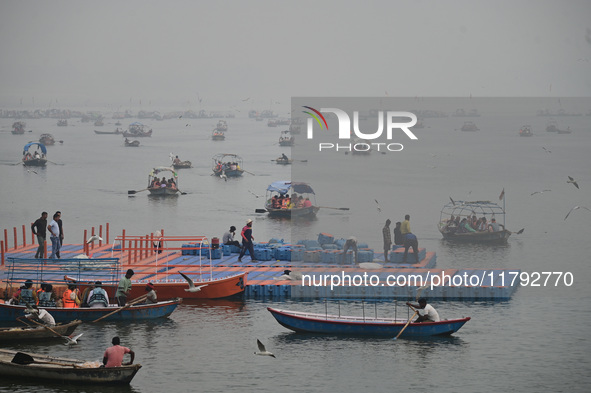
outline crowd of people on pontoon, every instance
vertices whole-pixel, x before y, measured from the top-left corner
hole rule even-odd
[[[502,224],[498,224],[494,216],[491,219],[489,223],[486,217],[477,218],[476,213],[462,218],[458,214],[458,216],[451,215],[449,219],[445,221],[445,224],[443,228],[447,233],[463,233],[486,232],[497,232],[505,229]]]
[[[302,196],[294,193],[291,197],[287,194],[283,194],[275,195],[267,202],[269,206],[275,209],[281,209],[304,208],[311,207],[312,203],[308,197],[305,198]]]
[[[172,177],[167,180],[166,179],[165,177],[162,177],[162,179],[157,178],[159,177],[154,177],[154,178],[150,184],[149,188],[164,188],[168,187],[169,188],[175,189],[177,188],[176,183]]]
[[[25,162],[26,161],[30,160],[35,159],[45,158],[45,154],[40,154],[38,150],[36,150],[33,155],[29,152],[27,151],[24,157]]]
[[[236,170],[240,170],[240,165],[236,162],[227,162],[223,163],[219,160],[216,165],[215,172],[220,172],[230,170],[234,171]]]

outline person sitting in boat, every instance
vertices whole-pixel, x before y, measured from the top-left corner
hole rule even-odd
[[[288,162],[287,161],[289,160],[287,156],[283,153],[282,154],[281,160]]]
[[[145,304],[153,304],[158,302],[157,297],[157,296],[154,285],[152,283],[148,283],[146,286],[145,291],[147,291]]]
[[[53,291],[53,287],[52,284],[46,284],[44,291],[40,292],[38,296],[39,296],[39,300],[38,305],[41,307],[56,307],[57,301],[57,297]]]
[[[223,169],[223,167],[221,161],[218,161],[216,165],[215,171],[218,172],[222,171]]]
[[[62,300],[64,308],[76,308],[80,307],[81,302],[78,296],[79,292],[75,284],[69,284],[67,290],[63,292]]]
[[[289,194],[285,194],[281,202],[282,202],[282,204],[281,208],[286,209],[287,209],[291,201]]]
[[[43,309],[39,309],[37,305],[32,306],[27,308],[24,316],[18,317],[15,319],[22,322],[23,318],[27,319],[36,319],[48,326],[56,326],[55,320],[51,314],[47,310]]]
[[[426,299],[422,298],[417,302],[420,304],[412,304],[409,302],[406,303],[408,307],[414,308],[418,312],[419,316],[414,322],[416,323],[425,322],[439,322],[440,318],[438,313],[432,305],[428,305]]]
[[[476,232],[476,231],[469,223],[467,218],[465,218],[461,220],[459,228],[459,232],[462,233]]]
[[[158,178],[154,178],[151,185],[150,184],[150,188],[159,188],[160,186],[160,182]]]
[[[493,217],[491,220],[490,224],[488,226],[488,231],[491,232],[497,232],[501,230],[499,225],[500,224],[496,223],[496,219]]]
[[[113,367],[119,367],[128,365],[132,365],[135,358],[135,354],[134,351],[126,347],[120,346],[120,337],[113,337],[112,342],[113,346],[106,349],[104,353],[103,359],[103,363],[104,367],[108,368]],[[125,354],[130,353],[130,361],[126,363],[122,362]]]
[[[96,281],[94,285],[95,288],[90,292],[87,303],[88,303],[89,307],[93,308],[100,307],[108,307],[109,305],[108,296],[106,292],[102,287],[102,281]]]
[[[41,157],[38,151],[35,151],[34,156],[35,160],[36,159],[42,158]]]
[[[488,226],[487,220],[486,217],[481,217],[479,225],[477,229],[478,231],[482,232],[487,230]]]
[[[280,204],[279,199],[277,195],[273,195],[273,197],[271,199],[271,204],[272,208],[279,209],[281,205]]]
[[[24,158],[25,160],[26,161],[32,159],[32,156],[30,152],[27,152]]]
[[[234,161],[234,163],[231,163],[230,168],[230,169],[234,171],[237,170],[237,165]]]
[[[308,197],[304,200],[303,205],[304,208],[312,207],[312,203]]]
[[[181,162],[181,161],[178,156],[178,154],[173,161],[173,164],[180,164]]]
[[[295,204],[296,209],[297,208],[301,208],[304,207],[304,199],[300,194],[300,197],[299,195]]]
[[[28,304],[33,305],[37,304],[37,296],[36,291],[34,291],[32,286],[33,284],[32,280],[26,280],[24,286],[19,291],[17,297],[13,300],[12,304],[17,304],[24,305]]]

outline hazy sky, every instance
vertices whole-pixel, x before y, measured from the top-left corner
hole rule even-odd
[[[181,106],[196,102],[199,95],[205,105],[235,105],[250,97],[255,103],[288,102],[291,96],[384,96],[485,96],[591,96],[591,1],[190,1],[103,1],[0,1],[1,56],[0,61],[0,108],[19,107],[21,100],[25,106],[45,107],[55,99],[61,107],[81,105],[120,105],[141,100],[154,106]]]

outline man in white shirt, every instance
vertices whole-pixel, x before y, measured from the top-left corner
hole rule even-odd
[[[30,308],[26,308],[26,313],[24,317],[18,317],[17,320],[22,320],[22,318],[31,319],[36,319],[42,322],[46,325],[51,326],[55,326],[56,324],[54,319],[52,315],[44,309],[39,309],[35,304]]]
[[[52,244],[52,252],[50,258],[55,260],[57,252],[59,252],[61,243],[60,242],[60,236],[59,225],[56,220],[60,218],[60,214],[56,213],[53,215],[53,219],[48,226],[48,230],[50,231],[50,237]]]
[[[417,305],[406,302],[407,306],[414,308],[418,311],[419,317],[414,321],[415,323],[420,322],[439,322],[440,318],[437,312],[434,307],[428,304],[427,303],[426,299],[422,298],[418,301],[419,304]]]

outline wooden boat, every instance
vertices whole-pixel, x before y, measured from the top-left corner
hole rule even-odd
[[[228,126],[226,121],[224,120],[219,120],[214,131],[219,131],[223,135],[224,132],[228,130]]]
[[[313,190],[308,184],[304,183],[285,181],[278,181],[269,185],[267,189],[265,209],[257,212],[269,212],[269,217],[290,218],[311,218],[315,216],[319,209],[315,204],[315,195]],[[283,198],[291,194],[290,201],[296,195],[308,200],[312,199],[311,206],[303,207],[295,207],[289,208],[288,201]],[[279,201],[274,207],[273,197],[277,197]],[[279,205],[282,207],[277,207]]]
[[[277,162],[276,163],[276,164],[283,165],[291,165],[293,161],[292,159],[287,158],[279,157],[273,161]]]
[[[310,313],[276,309],[269,307],[267,309],[282,326],[299,333],[310,333],[336,335],[370,336],[377,337],[396,337],[409,320],[403,319],[350,316]],[[448,336],[458,331],[471,317],[434,322],[410,323],[403,332],[401,337],[417,337]]]
[[[471,132],[479,130],[475,123],[471,121],[465,121],[461,129],[461,131]]]
[[[51,134],[45,133],[40,136],[39,142],[45,145],[46,146],[54,145],[55,144],[55,140],[53,136]]]
[[[128,130],[123,132],[123,136],[126,137],[151,137],[152,133],[152,129],[148,130],[150,131],[145,131],[145,127],[142,123],[136,122],[129,124]]]
[[[176,299],[172,300],[151,304],[138,304],[130,306],[105,318],[106,321],[145,320],[166,317],[171,314],[182,301],[181,299]],[[74,320],[87,321],[93,321],[110,313],[120,308],[116,305],[110,305],[109,307],[81,308],[44,307],[54,318],[56,322],[65,322]],[[26,307],[23,305],[18,305],[0,304],[0,321],[5,322],[14,321],[16,318],[24,315]]]
[[[191,161],[181,161],[177,163],[172,162],[174,163],[172,165],[174,169],[192,168],[192,164]]]
[[[65,383],[88,384],[129,384],[141,367],[141,363],[127,366],[104,368],[100,362],[88,362],[76,359],[62,358],[39,354],[19,352],[0,348],[0,374],[5,378],[19,378],[29,380],[45,380]]]
[[[57,126],[63,127],[66,126],[68,126],[68,122],[67,119],[60,119],[59,121],[58,119]]]
[[[151,137],[152,133],[152,132],[151,128],[149,131],[145,132],[135,133],[131,133],[128,131],[124,131],[123,134],[124,137]]]
[[[520,128],[519,133],[520,136],[525,137],[533,136],[533,132],[531,130],[531,126],[527,125],[525,125]]]
[[[557,122],[555,120],[551,119],[552,120],[549,120],[546,126],[546,131],[549,132],[557,132],[558,130]]]
[[[148,182],[148,190],[150,193],[150,195],[157,196],[176,196],[180,192],[178,188],[178,176],[173,167],[157,167],[153,168],[149,175]],[[163,172],[171,172],[175,183],[172,187],[167,184],[164,188],[162,185],[155,185],[155,181],[159,178],[155,176]]]
[[[214,175],[222,178],[227,177],[241,177],[244,172],[243,168],[243,159],[236,154],[226,153],[220,153],[212,157],[213,164],[212,165],[212,170]]]
[[[45,166],[47,162],[46,156],[47,154],[47,150],[44,144],[36,142],[30,142],[25,145],[23,151],[23,156],[22,161],[25,166]],[[41,149],[41,155],[36,151],[32,154],[29,150],[32,145],[38,146],[36,150]]]
[[[124,142],[126,147],[138,147],[140,144],[141,143],[137,140],[135,140],[131,141],[127,139],[129,138],[125,138]]]
[[[223,131],[220,131],[216,129],[215,128],[212,132],[212,140],[216,141],[220,141],[225,140],[225,135]]]
[[[282,146],[293,146],[295,143],[295,137],[290,135],[290,130],[285,130],[287,131],[282,131],[279,140],[279,145]]]
[[[557,133],[560,134],[570,134],[571,132],[570,127],[567,127],[567,129],[557,129]]]
[[[98,119],[94,122],[94,126],[104,126],[104,123],[102,119]]]
[[[505,212],[503,208],[496,204],[488,201],[475,201],[471,202],[463,201],[453,201],[445,205],[441,211],[440,220],[438,224],[438,228],[444,239],[456,242],[493,244],[506,243],[512,232],[506,229],[504,224]],[[498,224],[496,230],[487,223],[487,230],[474,232],[461,232],[454,218],[464,216],[465,219],[474,215],[481,217],[486,217],[489,222],[492,218],[503,217],[503,224]]]
[[[25,132],[25,128],[26,124],[24,122],[18,121],[16,122],[14,122],[12,126],[12,134],[17,135],[24,134]]]
[[[102,131],[94,130],[95,134],[102,135],[119,135],[123,133],[121,132],[118,127],[115,131]]]
[[[0,327],[0,342],[5,342],[28,341],[34,339],[42,339],[61,338],[48,329],[42,326],[18,326],[16,327]],[[52,330],[63,336],[70,336],[83,321],[76,320],[65,324],[57,324],[51,327]]]

